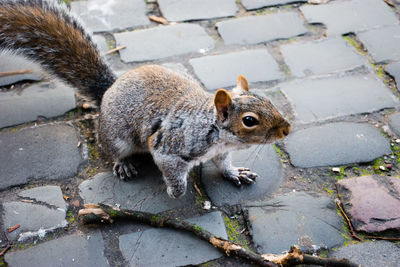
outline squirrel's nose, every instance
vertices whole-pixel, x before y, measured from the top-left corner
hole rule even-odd
[[[291,125],[285,120],[286,121],[282,122],[279,128],[280,138],[284,138],[285,137],[290,133],[291,129]]]

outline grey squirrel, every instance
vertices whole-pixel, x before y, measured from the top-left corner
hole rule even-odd
[[[49,71],[76,88],[80,94],[90,97],[100,106],[99,129],[99,142],[105,154],[114,159],[113,173],[123,179],[129,179],[137,174],[135,167],[126,159],[135,153],[150,152],[156,164],[161,171],[170,197],[176,198],[183,195],[186,190],[188,173],[193,166],[208,160],[212,160],[225,178],[239,186],[243,183],[250,184],[254,182],[258,175],[245,168],[231,166],[230,150],[246,147],[250,144],[259,144],[270,143],[289,134],[290,125],[274,107],[268,99],[249,92],[248,82],[243,76],[239,76],[237,85],[231,92],[221,88],[214,94],[207,92],[196,82],[182,75],[160,66],[148,65],[131,70],[117,79],[110,69],[103,61],[90,37],[75,20],[63,10],[42,0],[0,0],[0,48],[14,51],[40,63]]]

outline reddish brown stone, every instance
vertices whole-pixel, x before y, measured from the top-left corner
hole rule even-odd
[[[362,176],[364,177],[351,178],[339,181],[338,186],[346,212],[351,218],[353,225],[357,231],[364,231],[370,233],[375,232],[379,232],[387,230],[400,230],[400,178],[381,176]]]

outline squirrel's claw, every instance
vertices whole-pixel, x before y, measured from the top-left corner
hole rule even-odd
[[[133,165],[129,162],[124,160],[115,162],[113,167],[113,171],[114,175],[118,177],[122,180],[128,180],[136,176],[137,174],[137,172]]]
[[[260,177],[259,176],[259,175],[253,172],[250,172],[250,169],[241,167],[237,168],[235,168],[224,174],[225,178],[233,182],[236,186],[241,187],[242,183],[249,184],[255,183],[256,178]]]

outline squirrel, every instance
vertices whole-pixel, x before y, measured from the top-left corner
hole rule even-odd
[[[254,183],[258,175],[245,168],[232,166],[231,162],[230,151],[247,147],[252,144],[266,144],[285,137],[290,133],[290,125],[268,99],[249,92],[248,80],[239,75],[237,85],[230,91],[221,88],[213,94],[209,93],[195,80],[158,65],[145,65],[129,71],[117,79],[115,75],[103,60],[91,38],[74,18],[56,5],[40,0],[0,0],[0,50],[11,50],[39,63],[48,71],[74,87],[81,94],[94,100],[100,108],[98,140],[103,152],[114,161],[113,173],[124,180],[134,177],[138,173],[128,158],[132,155],[149,152],[162,173],[169,197],[177,198],[186,193],[187,177],[191,168],[205,161],[212,160],[223,176],[237,185]]]

